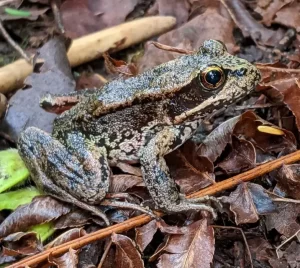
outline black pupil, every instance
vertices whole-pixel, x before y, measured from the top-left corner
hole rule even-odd
[[[222,77],[222,73],[221,75],[220,71],[216,70],[211,70],[206,74],[205,78],[207,83],[212,84],[212,85],[216,86],[221,79]]]

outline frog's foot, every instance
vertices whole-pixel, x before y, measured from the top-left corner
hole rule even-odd
[[[137,204],[130,203],[118,201],[113,200],[113,201],[105,199],[101,204],[102,205],[109,206],[126,209],[130,209],[140,211],[143,213],[144,213],[157,220],[160,220],[159,216],[158,216],[148,208],[142,206]]]
[[[183,200],[188,200],[189,203],[196,203],[194,204],[200,203],[204,203],[208,201],[212,201],[216,206],[218,210],[221,210],[223,206],[221,202],[215,197],[211,196],[205,196],[197,198],[192,198],[186,199],[185,195],[184,194],[180,194],[180,199]]]
[[[187,199],[182,200],[181,198],[180,203],[174,203],[167,206],[169,207],[165,207],[163,210],[168,213],[183,213],[189,211],[200,211],[202,210],[207,211],[212,214],[214,220],[215,219],[217,218],[217,214],[214,209],[210,206],[205,204],[196,204],[192,202],[188,202],[191,200]]]

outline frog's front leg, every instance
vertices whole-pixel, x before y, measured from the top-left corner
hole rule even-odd
[[[30,171],[32,178],[38,187],[45,193],[67,202],[75,204],[77,206],[90,211],[103,219],[108,224],[110,223],[105,214],[93,205],[99,204],[105,196],[109,187],[110,170],[104,149],[100,149],[96,151],[89,150],[82,137],[72,133],[67,134],[65,145],[54,139],[47,133],[34,127],[30,127],[21,133],[18,144],[19,152],[27,167]]]
[[[165,161],[164,156],[180,146],[193,132],[193,128],[186,128],[186,126],[177,126],[173,127],[167,127],[165,128],[153,137],[147,140],[147,136],[144,144],[139,153],[140,160],[145,184],[149,192],[157,207],[168,213],[184,212],[192,210],[205,210],[210,212],[215,218],[216,216],[214,211],[210,206],[203,204],[197,204],[193,201],[189,202],[189,200],[182,197],[177,188],[175,181],[170,176],[169,170]]]

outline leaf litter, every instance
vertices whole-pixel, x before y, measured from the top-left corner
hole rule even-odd
[[[229,52],[253,60],[264,60],[256,65],[262,71],[262,80],[259,85],[257,95],[236,105],[242,109],[226,109],[221,116],[215,115],[205,120],[205,125],[193,139],[166,157],[171,174],[183,194],[190,194],[231,176],[253,168],[267,161],[295,151],[298,147],[300,123],[299,96],[300,92],[299,71],[300,60],[299,53],[300,1],[259,0],[255,1],[223,1],[176,0],[171,6],[167,0],[145,1],[130,0],[122,1],[81,1],[65,0],[59,7],[67,36],[75,38],[145,15],[171,15],[177,18],[177,25],[174,29],[160,36],[155,40],[164,45],[173,46],[173,50],[160,49],[149,42],[145,43],[142,57],[138,55],[140,48],[126,52],[132,62],[126,64],[122,52],[115,58],[106,54],[106,65],[111,74],[99,74],[90,66],[85,74],[80,71],[80,79],[74,79],[66,57],[66,45],[64,40],[52,39],[40,49],[40,57],[45,59],[44,65],[26,81],[32,88],[19,91],[9,99],[10,105],[0,129],[15,140],[23,128],[32,124],[51,133],[54,115],[44,112],[39,106],[39,99],[48,92],[56,94],[71,92],[75,89],[99,87],[105,83],[106,77],[131,76],[181,55],[175,51],[194,51],[206,39],[212,38],[220,40],[227,45]],[[282,165],[282,167],[251,182],[243,183],[233,189],[220,192],[218,196],[223,203],[223,209],[218,214],[218,219],[214,221],[204,213],[164,216],[160,223],[154,220],[125,234],[113,234],[109,240],[93,243],[79,251],[71,249],[61,256],[49,256],[48,262],[59,267],[81,267],[89,259],[88,264],[98,265],[101,260],[104,267],[168,267],[218,267],[227,263],[233,266],[242,265],[260,267],[296,267],[300,264],[299,255],[300,249],[298,236],[299,228],[299,164]],[[87,212],[72,207],[50,197],[39,197],[9,208],[11,213],[0,212],[1,263],[8,263],[26,255],[34,254],[43,250],[41,241],[31,227],[50,222],[52,230],[60,230],[61,234],[48,247],[61,244],[103,227],[103,223]],[[114,168],[109,197],[136,203],[153,205],[143,183],[139,166],[121,165]],[[51,15],[49,1],[30,1],[34,3],[25,2],[10,7],[17,8],[34,11],[30,19],[48,28],[42,32],[34,32],[30,44],[34,50],[33,39],[45,42],[50,36]],[[140,213],[103,207],[112,222],[121,222]],[[246,240],[242,239],[239,232],[215,229],[216,224],[226,227],[239,227],[244,233]],[[275,135],[270,132],[261,131],[262,127],[279,130],[280,135]],[[64,100],[67,110],[77,102],[71,99]],[[4,21],[7,25],[19,22],[19,17]],[[249,262],[248,247],[254,262]],[[250,107],[251,111],[244,111],[244,107]]]

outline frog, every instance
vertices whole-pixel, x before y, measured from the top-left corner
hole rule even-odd
[[[111,168],[121,163],[128,164],[140,163],[144,183],[157,209],[168,214],[204,210],[214,213],[214,209],[203,201],[209,199],[187,199],[179,190],[171,175],[164,157],[181,146],[190,139],[206,117],[217,111],[237,102],[253,92],[261,77],[259,70],[246,60],[230,54],[221,41],[211,39],[203,42],[199,49],[157,66],[133,77],[127,78],[121,77],[112,81],[97,89],[90,89],[71,93],[72,107],[64,111],[54,119],[52,135],[34,127],[29,127],[21,133],[18,142],[19,153],[29,171],[34,182],[44,193],[89,211],[102,218],[106,224],[110,224],[105,212],[99,208],[109,190],[111,174]],[[53,96],[49,94],[41,102],[44,108],[53,104],[57,98],[67,99],[68,95]],[[115,206],[122,205],[129,208],[134,208],[138,205],[115,201]],[[153,212],[145,207],[140,209],[153,216]]]

